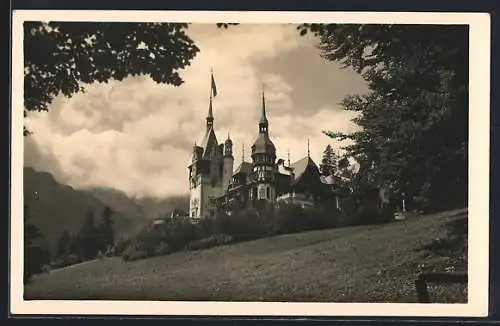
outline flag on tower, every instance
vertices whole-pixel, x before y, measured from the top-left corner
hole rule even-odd
[[[217,90],[213,74],[213,70],[211,73],[211,91],[214,97],[217,96]]]

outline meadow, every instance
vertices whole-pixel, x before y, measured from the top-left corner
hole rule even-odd
[[[254,301],[363,302],[417,302],[417,297],[413,282],[419,271],[467,271],[466,237],[454,238],[450,231],[450,226],[467,223],[467,209],[430,215],[410,216],[404,220],[378,225],[366,225],[282,235],[197,251],[183,251],[164,256],[135,261],[124,261],[119,257],[108,257],[36,276],[30,284],[25,285],[25,300],[67,300],[84,299],[101,300]],[[432,302],[466,302],[466,286],[429,286]]]

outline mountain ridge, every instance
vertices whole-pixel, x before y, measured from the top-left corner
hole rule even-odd
[[[114,212],[114,223],[115,239],[119,240],[133,236],[151,220],[141,213],[142,209],[140,205],[130,200],[129,202],[124,198],[120,201],[103,200],[106,194],[112,192],[108,189],[104,188],[100,190],[100,195],[96,196],[92,191],[76,188],[60,182],[49,172],[36,170],[32,167],[25,166],[23,170],[24,178],[23,184],[24,200],[24,205],[28,207],[31,218],[30,222],[38,228],[44,237],[40,242],[42,247],[48,249],[52,256],[55,254],[57,242],[62,233],[66,231],[71,234],[77,233],[83,224],[86,215],[90,210],[94,215],[96,225],[100,222],[101,215],[105,207],[109,206]]]
[[[116,207],[116,209],[127,214],[138,215],[150,220],[162,217],[176,209],[187,212],[189,207],[189,195],[179,195],[162,198],[152,197],[137,197],[129,196],[124,192],[114,188],[108,187],[90,187],[88,188],[82,188],[81,190],[91,194],[111,207]]]

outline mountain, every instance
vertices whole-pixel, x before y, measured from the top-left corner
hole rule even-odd
[[[130,197],[124,193],[116,189],[99,187],[101,188],[91,188],[85,189],[86,192],[97,198],[107,205],[124,214],[134,216],[140,216],[147,219],[153,219],[170,214],[175,208],[187,212],[189,207],[189,195],[181,195],[164,198],[144,197],[140,198]]]
[[[119,190],[105,187],[99,188],[85,188],[80,190],[85,192],[93,196],[98,199],[105,204],[113,208],[117,212],[130,216],[141,216],[141,218],[147,218],[144,215],[143,209],[140,205],[135,202],[133,198],[128,197],[125,193]]]
[[[96,224],[100,221],[102,211],[108,206],[115,210],[114,221],[115,238],[125,238],[131,236],[142,228],[148,221],[137,214],[131,214],[122,210],[116,210],[114,206],[105,203],[88,192],[74,189],[68,185],[60,184],[50,173],[37,171],[30,167],[24,167],[24,203],[28,206],[31,213],[31,219],[33,224],[38,227],[45,240],[45,246],[54,254],[57,241],[63,231],[67,231],[71,234],[76,233],[82,225],[88,211],[90,210],[94,213]]]
[[[141,206],[143,210],[145,215],[150,218],[157,218],[161,216],[169,215],[174,209],[177,209],[187,213],[189,210],[189,195],[179,195],[162,199],[145,197],[136,199],[136,202]]]

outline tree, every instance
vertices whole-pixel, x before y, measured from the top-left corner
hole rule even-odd
[[[109,247],[114,245],[114,239],[113,222],[112,218],[113,214],[113,210],[110,207],[106,206],[102,213],[102,219],[99,227],[100,241],[99,247],[102,252],[105,252]]]
[[[50,259],[50,254],[45,250],[35,244],[35,240],[43,238],[42,234],[40,232],[37,227],[30,223],[31,217],[29,209],[26,204],[24,207],[24,279],[24,284],[28,283],[31,279],[32,275],[42,272],[42,266],[48,263]]]
[[[71,238],[68,232],[64,230],[58,240],[57,245],[57,250],[56,257],[65,257],[69,254],[70,250],[70,246]]]
[[[183,82],[178,72],[189,64],[199,50],[186,33],[188,24],[175,23],[63,22],[24,22],[24,95],[25,117],[28,111],[47,111],[54,98],[61,93],[68,97],[85,89],[82,84],[89,84],[95,82],[107,82],[112,79],[119,80],[131,75],[147,75],[157,82],[179,86]],[[25,136],[29,132],[25,128]]]
[[[337,175],[339,178],[342,187],[346,190],[347,190],[353,187],[352,183],[356,174],[353,167],[351,165],[348,158],[344,156],[344,157],[340,158],[337,163]]]
[[[78,235],[80,239],[81,243],[81,254],[82,258],[86,259],[90,259],[94,258],[97,254],[99,249],[99,229],[95,226],[94,221],[94,217],[93,213],[90,209],[87,213],[85,220],[80,231]]]
[[[69,247],[69,252],[71,255],[75,255],[81,258],[82,256],[83,258],[83,251],[81,238],[79,235],[79,233],[75,233],[70,236]]]
[[[320,167],[320,171],[322,175],[327,176],[331,175],[335,175],[335,174],[337,170],[337,156],[334,151],[331,145],[327,145],[323,153],[322,161],[321,162]]]
[[[405,192],[409,200],[414,197],[420,199],[425,209],[441,209],[467,205],[468,91],[468,26],[436,25],[336,25],[306,24],[299,27],[302,35],[312,30],[319,38],[321,54],[325,59],[338,61],[357,70],[368,83],[371,93],[362,96],[356,95],[347,97],[343,102],[345,109],[359,113],[354,120],[361,130],[350,134],[326,132],[330,137],[352,140],[354,144],[344,147],[348,154],[361,164],[357,179],[361,183],[369,183],[373,185],[392,185],[397,192]]]

